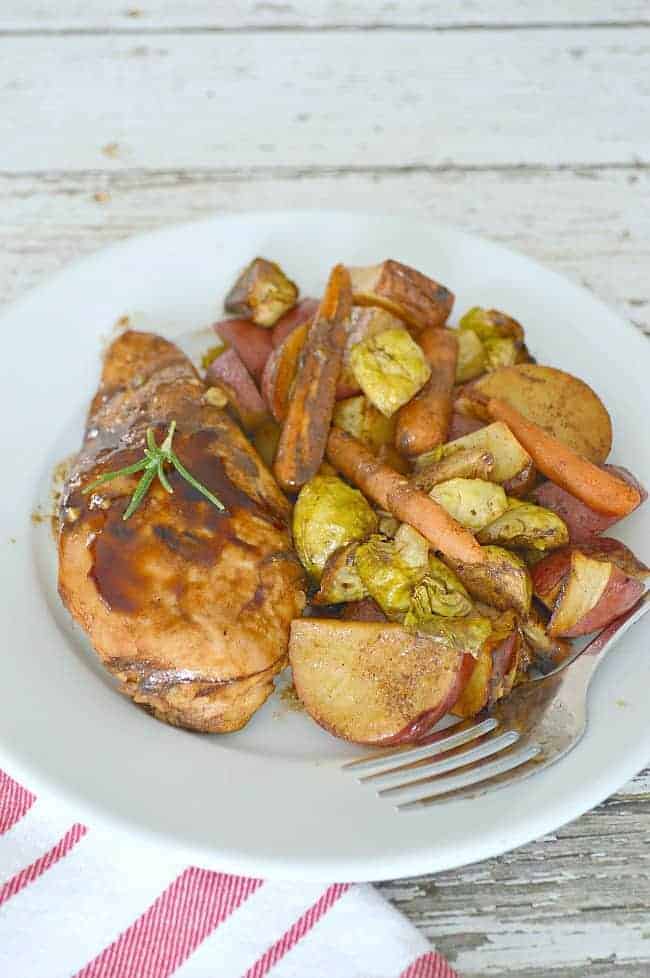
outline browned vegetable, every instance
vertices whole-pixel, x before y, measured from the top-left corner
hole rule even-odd
[[[452,567],[468,591],[474,598],[500,610],[512,609],[521,615],[527,615],[530,608],[532,596],[532,584],[530,572],[522,560],[516,554],[497,546],[484,546],[483,551],[483,562],[470,565],[446,558],[446,562]]]
[[[381,745],[408,743],[421,737],[446,713],[456,700],[474,666],[475,659],[461,650],[425,636],[411,634],[396,623],[303,618],[292,622],[289,655],[296,691],[313,719],[335,736],[358,743]]]
[[[351,362],[351,351],[360,342],[385,330],[403,327],[402,321],[394,316],[386,310],[379,307],[352,306],[348,335],[344,352],[342,365],[337,384],[337,400],[343,400],[360,393],[361,389],[352,369]]]
[[[408,523],[416,529],[436,548],[451,557],[469,564],[481,562],[484,558],[483,552],[471,533],[462,527],[440,506],[411,484],[409,480],[374,457],[367,447],[341,430],[332,428],[327,444],[327,452],[330,462],[350,481],[359,487],[365,495],[403,522]]]
[[[386,418],[363,394],[337,402],[333,415],[333,424],[347,432],[371,448],[374,452],[378,452],[383,446],[392,445],[395,431],[395,418]]]
[[[318,605],[338,604],[344,602],[360,601],[368,596],[368,591],[361,579],[356,568],[356,552],[359,545],[359,541],[354,541],[344,546],[339,548],[330,555],[323,569],[319,590],[311,600],[313,604]]]
[[[511,691],[516,677],[522,643],[515,615],[511,610],[501,615],[492,624],[492,632],[483,644],[471,675],[459,698],[450,711],[455,715],[465,718],[473,717],[484,709],[489,707]]]
[[[338,265],[332,270],[324,295],[302,351],[297,373],[281,435],[274,466],[275,475],[281,486],[289,491],[296,491],[316,473],[323,459],[335,400],[336,386],[346,339],[347,320],[351,309],[350,277],[344,266]]]
[[[532,663],[543,673],[548,673],[569,657],[572,652],[572,645],[566,640],[552,637],[548,634],[547,627],[540,613],[533,603],[527,616],[521,620],[520,626],[524,637],[532,652]]]
[[[466,448],[443,457],[438,461],[433,461],[416,470],[412,477],[413,484],[424,491],[428,492],[435,486],[448,480],[457,478],[490,480],[495,464],[494,456],[488,451],[480,448]]]
[[[243,271],[226,297],[224,304],[226,311],[249,319],[263,327],[272,327],[282,315],[295,305],[298,295],[298,290],[295,284],[287,278],[278,264],[259,257],[253,260]]]
[[[439,327],[446,322],[454,302],[454,295],[448,289],[407,265],[389,259],[376,266],[350,268],[355,305],[382,306],[417,330],[430,326]]]
[[[504,484],[506,491],[510,492],[509,484],[531,470],[531,457],[523,448],[506,425],[502,423],[493,423],[447,443],[434,452],[431,458],[426,454],[415,460],[416,467],[419,472],[431,462],[449,458],[459,452],[471,449],[487,452],[493,457],[494,463],[489,476],[491,481]]]
[[[274,348],[267,360],[261,377],[261,388],[262,394],[273,416],[277,422],[282,422],[286,416],[301,353],[306,341],[309,330],[310,322],[306,321],[299,325],[286,336],[283,342]]]
[[[209,384],[215,384],[226,393],[228,401],[234,410],[243,427],[251,434],[269,421],[269,413],[250,374],[234,348],[229,348],[216,357],[210,364],[206,372],[206,379]]]
[[[407,456],[419,455],[446,441],[452,412],[454,384],[458,351],[458,342],[453,332],[435,327],[428,327],[419,334],[418,341],[431,368],[431,375],[428,381],[412,400],[401,408],[397,417],[396,446],[401,453]]]
[[[396,329],[388,329],[364,339],[351,350],[350,361],[354,375],[365,395],[386,417],[390,417],[413,397],[428,381],[431,371],[422,350],[405,328],[400,326]]]

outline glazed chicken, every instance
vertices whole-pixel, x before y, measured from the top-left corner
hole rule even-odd
[[[290,624],[304,606],[304,574],[291,546],[288,502],[234,420],[205,400],[206,389],[189,360],[175,345],[153,334],[128,331],[113,342],[106,355],[99,389],[91,404],[83,443],[60,504],[59,589],[63,602],[88,635],[103,664],[118,680],[123,691],[146,710],[168,723],[203,732],[228,732],[241,728],[273,691],[273,676],[285,666]],[[159,446],[173,420],[177,424],[173,448],[187,470],[226,505],[223,513],[171,468],[167,472],[173,495],[155,478],[137,511],[125,521],[122,517],[142,473],[120,477],[84,495],[83,490],[102,474],[126,467],[144,457],[146,428],[152,428]]]

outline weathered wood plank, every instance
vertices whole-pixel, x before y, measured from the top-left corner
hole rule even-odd
[[[23,171],[193,167],[228,168],[261,167],[286,162],[298,167],[355,167],[553,165],[650,163],[650,90],[647,83],[650,28],[610,29],[432,32],[395,31],[302,33],[298,32],[145,36],[16,37],[4,42],[0,70],[1,169]]]
[[[104,0],[60,0],[55,4],[44,3],[40,0],[5,0],[0,11],[0,29],[10,30],[141,29],[228,29],[299,26],[309,28],[340,26],[365,27],[383,26],[452,27],[472,25],[505,25],[518,27],[537,24],[572,24],[635,23],[648,20],[648,8],[644,0],[516,0],[461,0],[452,4],[441,0],[412,0],[393,4],[384,0],[358,0],[353,4],[338,0],[311,0],[309,4],[294,2],[267,2],[260,0],[232,3],[225,0],[137,0],[108,6]]]
[[[246,178],[240,174],[193,171],[149,173],[131,172],[0,176],[0,301],[9,301],[64,264],[122,237],[169,223],[200,218],[210,213],[272,208],[326,206],[369,211],[386,209],[387,201],[397,211],[418,215],[424,220],[443,220],[491,237],[519,249],[589,287],[643,329],[650,331],[650,171],[645,169],[531,170],[514,168],[508,171],[375,174],[351,173],[313,174],[290,171],[271,171]]]

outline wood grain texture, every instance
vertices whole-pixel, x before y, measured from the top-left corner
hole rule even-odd
[[[588,287],[644,330],[650,331],[650,168],[531,169],[513,167],[506,170],[378,173],[337,172],[321,173],[270,167],[247,177],[237,172],[184,171],[0,175],[0,302],[11,300],[66,263],[114,241],[151,228],[220,213],[261,208],[340,207],[363,211],[385,211],[388,205],[396,211],[431,220],[445,221],[498,240],[522,251]]]
[[[0,64],[0,133],[3,147],[0,165],[4,172],[140,168],[242,168],[262,166],[380,168],[471,166],[613,164],[650,163],[650,93],[647,68],[650,55],[650,29],[602,28],[444,33],[403,31],[340,31],[186,35],[18,36],[5,43]]]
[[[522,27],[538,24],[636,24],[649,21],[647,3],[643,0],[542,0],[462,0],[452,3],[442,0],[412,0],[397,3],[384,0],[358,0],[354,4],[341,0],[311,0],[307,3],[266,0],[246,0],[237,4],[224,0],[131,0],[122,4],[108,4],[103,0],[60,0],[51,4],[38,0],[5,0],[0,11],[0,30],[141,30],[224,29],[296,27],[308,29],[337,26],[356,27],[394,26],[411,26],[418,29],[502,25]]]

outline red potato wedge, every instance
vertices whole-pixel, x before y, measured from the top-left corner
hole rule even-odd
[[[332,428],[327,443],[328,458],[332,465],[367,496],[397,519],[414,527],[435,547],[450,557],[467,564],[481,563],[484,559],[484,553],[472,534],[463,527],[425,493],[413,486],[407,478],[375,457],[366,446],[340,429]]]
[[[411,634],[397,624],[371,621],[346,621],[326,619],[302,618],[292,622],[289,655],[296,691],[312,718],[333,735],[355,743],[383,746],[413,742],[422,737],[455,703],[476,662],[472,656],[426,637]]]
[[[345,605],[341,615],[342,620],[357,621],[382,621],[386,622],[388,619],[374,599],[369,597],[356,601],[350,602]]]
[[[536,424],[526,418],[509,403],[499,398],[490,398],[487,404],[488,414],[496,421],[502,421],[506,423],[514,435],[531,457],[538,470],[594,510],[605,515],[622,517],[633,511],[641,502],[640,492],[628,483],[597,466]]]
[[[266,362],[272,350],[271,334],[268,330],[245,319],[229,319],[216,323],[213,327],[218,336],[229,346],[235,349],[244,364],[256,382],[260,381]]]
[[[552,637],[572,638],[588,634],[605,627],[636,604],[646,588],[640,580],[628,577],[616,564],[588,557],[579,550],[574,550],[571,556],[570,569],[560,589],[548,627],[548,634]]]
[[[454,296],[447,288],[408,266],[389,259],[376,266],[349,268],[355,305],[368,306],[381,306],[417,330],[430,326],[439,327],[444,325],[452,309]]]
[[[451,416],[447,437],[448,441],[452,441],[471,433],[485,426],[488,422],[454,411]]]
[[[487,405],[490,397],[505,402],[528,421],[540,428],[576,453],[597,464],[605,462],[612,446],[612,426],[609,414],[601,399],[585,382],[570,374],[552,367],[529,363],[524,363],[497,369],[464,386],[456,397],[456,410],[490,421]]]
[[[398,411],[396,433],[396,448],[405,456],[415,456],[429,451],[447,440],[452,413],[454,381],[458,354],[458,342],[453,332],[435,327],[427,327],[418,336],[418,341],[431,368],[431,376],[423,388],[406,404]]]
[[[459,698],[450,711],[455,715],[465,718],[472,717],[489,707],[511,691],[515,681],[522,645],[522,641],[515,614],[507,611],[494,622],[492,635],[484,643],[474,666],[472,673]]]
[[[310,322],[306,321],[290,332],[278,347],[273,350],[266,362],[261,381],[262,394],[275,420],[279,423],[283,421],[287,413],[289,400],[295,379],[301,352],[306,341],[309,330]]]
[[[349,273],[343,265],[337,265],[332,270],[318,311],[311,325],[302,351],[281,434],[274,465],[274,473],[280,486],[287,491],[295,492],[314,476],[323,460],[335,402],[336,387],[345,346],[352,298]]]
[[[593,560],[614,564],[624,576],[640,581],[645,581],[650,574],[650,569],[635,557],[632,551],[621,542],[611,538],[601,537],[575,545],[562,547],[535,564],[531,571],[531,575],[535,594],[550,610],[554,608],[559,592],[570,570],[573,554],[579,552]]]
[[[532,497],[537,504],[553,511],[563,519],[569,531],[569,538],[571,543],[580,543],[591,540],[605,531],[618,522],[619,517],[606,515],[596,512],[567,491],[554,483],[547,480],[534,490]],[[644,502],[648,494],[632,474],[622,467],[606,465],[605,470],[626,482],[638,491],[640,503]]]
[[[207,383],[215,383],[226,391],[230,403],[238,415],[242,425],[248,432],[253,432],[268,421],[269,416],[267,408],[250,374],[235,349],[231,348],[221,353],[209,366],[206,372]]]
[[[312,321],[318,309],[319,301],[313,298],[305,298],[298,302],[296,306],[283,315],[278,321],[271,332],[271,341],[273,348],[280,346],[284,340],[293,330],[307,322]]]

